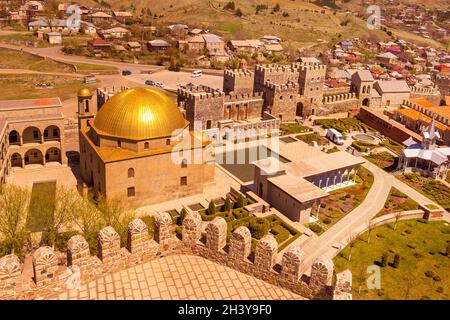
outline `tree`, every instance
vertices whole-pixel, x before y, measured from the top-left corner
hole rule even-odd
[[[211,200],[208,207],[208,214],[210,215],[214,215],[216,212],[216,207],[213,201]]]
[[[399,211],[394,213],[395,222],[393,230],[396,230],[398,223],[399,220],[402,214],[402,211]]]
[[[348,238],[348,244],[349,250],[348,261],[351,261],[352,254],[352,250],[353,248],[356,244],[357,237],[356,237],[353,235],[349,235]]]
[[[235,11],[235,15],[238,17],[242,17],[243,15],[243,13],[241,9],[239,8]]]
[[[228,2],[223,8],[224,10],[228,10],[233,11],[235,10],[235,3],[232,1]]]
[[[232,204],[230,199],[227,197],[224,204],[224,211],[226,212],[230,212],[232,208]]]
[[[394,256],[394,259],[392,265],[393,268],[398,268],[399,266],[400,260],[401,258],[399,254],[397,252]]]
[[[367,222],[368,232],[367,243],[370,244],[370,239],[372,230],[375,228],[375,224],[370,220]]]
[[[446,252],[446,256],[450,256],[450,242],[447,243]]]
[[[388,252],[383,252],[381,259],[381,265],[382,267],[386,267],[388,263],[388,260],[389,256]]]
[[[243,208],[244,206],[244,198],[242,194],[239,194],[238,198],[236,202],[236,208]]]
[[[27,237],[26,219],[27,217],[30,194],[27,189],[13,185],[6,185],[1,188],[0,195],[0,256],[8,254],[14,251],[16,254],[21,255],[23,249],[26,243]]]
[[[277,12],[281,10],[279,9],[281,9],[279,4],[277,3],[273,8],[273,12]]]

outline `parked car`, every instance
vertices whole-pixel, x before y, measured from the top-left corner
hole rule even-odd
[[[133,73],[129,70],[123,70],[122,73],[123,76],[127,76],[132,74]]]
[[[145,83],[146,85],[155,86],[156,85],[155,81],[151,80],[146,80]]]
[[[197,70],[193,71],[191,76],[194,78],[197,77],[201,77],[203,73],[202,70]]]
[[[161,82],[156,82],[156,86],[161,87],[159,88],[164,88],[164,84]]]
[[[326,138],[327,138],[333,142],[338,145],[342,145],[344,144],[344,140],[342,134],[338,131],[335,129],[331,128],[327,130],[326,134]]]

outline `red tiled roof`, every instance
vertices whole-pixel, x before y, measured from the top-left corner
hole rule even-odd
[[[100,38],[94,38],[96,39],[89,40],[88,43],[89,44],[93,46],[110,46],[110,43]]]

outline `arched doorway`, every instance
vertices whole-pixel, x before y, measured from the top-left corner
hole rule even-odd
[[[46,152],[45,157],[46,162],[61,162],[61,153],[59,149],[55,147],[51,147],[53,148],[49,148]]]
[[[27,127],[23,132],[23,142],[26,143],[40,143],[41,141],[41,134],[40,130],[36,127]]]
[[[44,130],[44,141],[59,141],[60,139],[60,131],[58,127],[53,125],[48,127]]]
[[[303,105],[300,101],[298,104],[297,102],[296,111],[296,116],[301,117],[303,116]]]
[[[28,150],[25,154],[24,161],[25,159],[25,165],[32,164],[43,164],[43,156],[41,151],[36,149],[30,149],[32,150]]]
[[[11,166],[14,167],[22,167],[22,157],[19,153],[15,153],[11,155]]]
[[[362,105],[365,106],[369,106],[369,101],[371,101],[367,98],[365,98],[364,100],[363,98]]]
[[[16,130],[12,130],[9,134],[9,144],[12,145],[16,145],[20,144],[20,138],[19,134]]]

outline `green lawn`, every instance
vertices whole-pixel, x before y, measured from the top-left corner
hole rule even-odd
[[[50,181],[48,182],[38,182],[33,184],[29,207],[28,215],[27,220],[27,227],[29,231],[34,232],[38,232],[43,231],[43,227],[48,224],[45,222],[53,215],[54,207],[54,203],[56,195],[56,181]]]
[[[432,200],[436,201],[440,205],[444,208],[448,210],[450,209],[450,188],[442,182],[435,180],[431,178],[427,178],[415,173],[404,173],[406,174],[396,176],[401,180],[409,185]]]
[[[450,257],[445,255],[450,238],[450,229],[449,224],[441,221],[410,220],[408,221],[399,221],[395,231],[393,223],[381,226],[372,230],[369,245],[367,242],[368,234],[367,232],[359,237],[351,251],[351,262],[347,261],[351,249],[347,247],[334,258],[335,268],[337,273],[349,268],[353,274],[353,299],[443,299],[448,300],[450,296]],[[366,272],[368,267],[374,265],[380,265],[381,257],[384,252],[389,253],[388,262],[391,263],[396,253],[400,255],[400,262],[397,269],[389,265],[381,268],[381,289],[367,289],[366,280],[370,274]]]
[[[386,151],[382,151],[384,152],[372,153],[364,157],[366,159],[373,163],[384,170],[388,172],[390,172],[396,169],[397,167],[398,161],[398,157],[395,157],[390,153]]]
[[[23,69],[44,72],[51,72],[72,73],[74,72],[74,68],[66,64],[62,63],[49,59],[45,59],[25,52],[21,52],[0,48],[0,69]]]
[[[391,213],[396,212],[412,210],[415,210],[419,208],[419,204],[397,189],[392,187],[390,191],[389,195],[384,205],[384,208],[376,216],[380,216]]]
[[[357,174],[356,180],[357,184],[329,192],[329,196],[321,200],[319,215],[319,221],[328,228],[335,224],[347,214],[357,207],[363,202],[373,183],[374,179],[373,175],[370,171],[363,167],[360,167]],[[310,229],[318,234],[324,233],[323,231],[316,227]],[[312,210],[313,213],[317,212],[317,207],[314,203]],[[312,223],[309,227],[313,225],[318,225]]]
[[[302,125],[298,123],[282,123],[281,125],[281,129],[283,134],[289,134],[302,133],[311,131],[313,130],[309,127]]]
[[[312,144],[314,140],[318,145],[322,146],[327,145],[329,144],[329,140],[324,137],[323,137],[316,132],[314,132],[310,134],[298,135],[294,137],[308,144]]]

